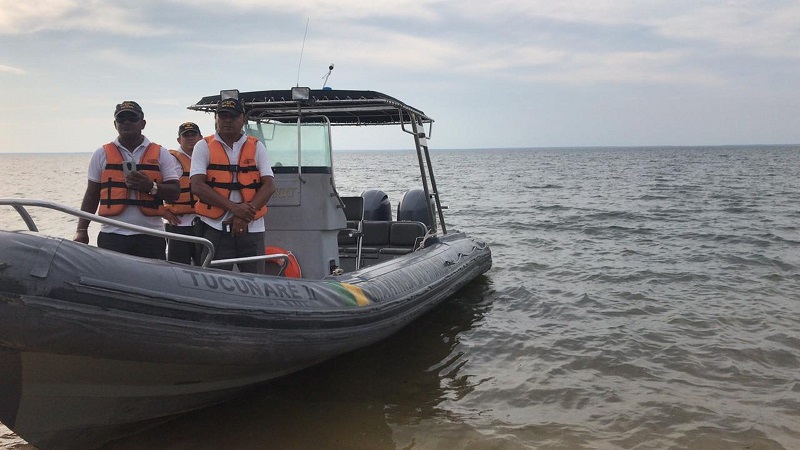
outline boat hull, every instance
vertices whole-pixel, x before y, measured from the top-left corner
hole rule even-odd
[[[423,250],[349,274],[318,280],[296,280],[199,268],[137,258],[38,234],[0,232],[0,420],[24,439],[41,448],[91,448],[178,414],[224,401],[248,387],[311,366],[332,357],[383,340],[440,303],[492,265],[488,246],[455,232]]]

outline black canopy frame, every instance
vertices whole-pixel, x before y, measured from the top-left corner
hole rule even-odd
[[[239,93],[239,99],[243,104],[248,120],[288,122],[296,120],[301,114],[304,122],[324,121],[323,116],[333,125],[344,126],[409,124],[417,120],[423,124],[431,125],[434,121],[423,112],[392,97],[375,91],[342,90],[310,90],[309,100],[292,100],[292,90],[270,90]],[[188,109],[206,112],[214,112],[221,95],[204,97]]]

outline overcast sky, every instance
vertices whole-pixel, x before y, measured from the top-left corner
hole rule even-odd
[[[320,89],[329,64],[336,64],[328,83],[333,88],[382,91],[420,109],[435,119],[430,148],[463,148],[755,144],[800,143],[800,1],[607,0],[268,0],[145,0],[129,1],[71,0],[0,0],[0,152],[89,152],[114,138],[113,107],[122,100],[135,100],[143,106],[147,121],[145,134],[152,140],[173,148],[178,124],[189,119],[198,123],[206,135],[212,131],[212,116],[185,109],[203,96],[235,87],[242,91],[288,88],[298,84]],[[387,132],[385,142],[358,139],[348,131],[333,143],[339,149],[404,148],[412,143],[396,132]]]

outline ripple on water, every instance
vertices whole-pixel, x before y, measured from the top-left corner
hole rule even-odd
[[[536,449],[541,448],[588,449],[761,449],[800,449],[800,338],[800,256],[800,194],[796,188],[800,173],[800,147],[730,147],[718,148],[557,149],[439,152],[434,156],[449,229],[461,229],[491,243],[494,266],[489,273],[395,337],[270,386],[249,400],[193,415],[115,446],[114,450],[156,448],[184,449],[255,448],[266,441],[278,448]],[[365,187],[383,188],[395,206],[411,180],[398,167],[415,167],[414,153],[337,153],[337,188],[356,195]],[[51,195],[68,205],[80,205],[88,154],[58,180],[73,187]],[[42,214],[42,221],[69,238],[76,225]],[[6,185],[33,197],[53,187]],[[36,181],[31,164],[22,164],[19,179]],[[366,172],[362,168],[375,161],[391,170]]]

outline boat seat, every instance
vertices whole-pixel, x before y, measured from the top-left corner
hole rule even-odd
[[[360,196],[356,197],[340,197],[347,222],[347,228],[339,231],[337,239],[340,248],[354,246],[355,248],[355,271],[360,267],[360,263],[362,250],[363,230],[364,204],[364,199]],[[340,250],[340,260],[342,255]]]
[[[356,263],[355,253],[349,254],[339,254],[339,266],[345,273],[354,271]]]
[[[366,267],[391,259],[397,256],[413,252],[427,233],[427,227],[420,221],[372,221],[364,220],[362,226],[362,235],[361,258],[357,257],[357,248],[353,242],[353,237],[340,233],[339,247],[340,266],[346,271],[357,270],[355,266]]]
[[[389,243],[389,234],[391,226],[391,222],[387,221],[364,221],[362,230],[363,234],[362,239],[362,255],[365,253],[377,253],[379,249],[388,245]]]
[[[366,266],[372,265],[378,261],[379,253],[381,248],[388,246],[389,242],[390,221],[368,221],[364,220],[362,224],[361,245],[359,258],[358,247],[353,245],[340,246],[339,251],[340,265],[346,272],[348,267],[353,267],[354,271]],[[341,239],[346,240],[346,236]]]
[[[380,249],[380,253],[388,255],[398,255],[410,253],[416,248],[427,233],[427,228],[422,222],[416,221],[395,221],[390,224],[389,242],[387,246]]]
[[[338,245],[345,248],[352,247],[356,247],[358,237],[357,233],[353,232],[358,230],[359,225],[358,221],[348,220],[347,223],[347,228],[340,231],[338,235]]]

